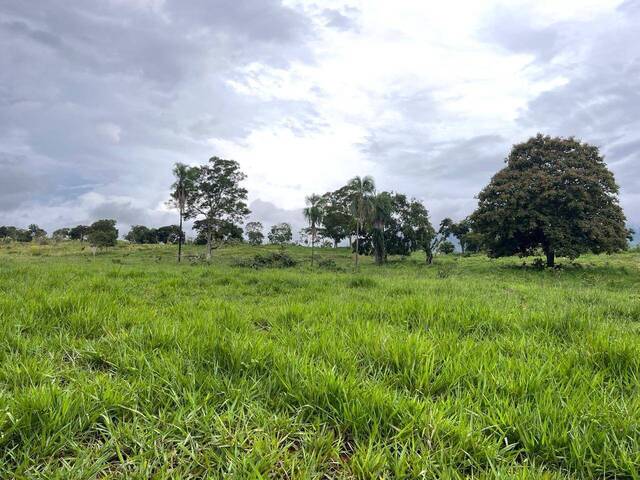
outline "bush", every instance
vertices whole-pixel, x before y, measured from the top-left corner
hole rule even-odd
[[[282,251],[280,252],[274,252],[264,255],[259,254],[250,260],[239,260],[235,262],[235,266],[254,268],[289,268],[297,265],[297,261],[288,254]]]

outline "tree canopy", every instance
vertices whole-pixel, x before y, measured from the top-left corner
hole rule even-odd
[[[307,206],[303,210],[303,214],[309,225],[309,233],[311,237],[312,253],[311,264],[313,267],[314,261],[314,253],[316,240],[318,232],[318,228],[323,219],[324,211],[324,206],[322,196],[315,194],[306,197],[305,201]]]
[[[626,249],[631,232],[625,227],[625,218],[617,197],[619,189],[598,148],[573,138],[553,138],[539,134],[526,142],[515,145],[506,161],[506,166],[496,174],[480,193],[478,207],[472,216],[472,221],[483,237],[490,256],[497,257],[518,254],[524,256],[534,254],[539,247],[545,253],[548,267],[554,266],[556,255],[573,259],[586,252],[610,253]]]
[[[261,222],[253,221],[246,224],[245,229],[245,233],[247,237],[248,243],[251,245],[260,245],[264,242],[263,226]]]
[[[242,221],[250,212],[246,204],[247,190],[239,184],[247,177],[240,169],[240,165],[236,161],[212,157],[207,164],[196,168],[192,186],[187,190],[185,204],[184,217],[197,219],[193,227],[203,232],[207,244],[207,258],[211,259],[211,254],[215,237],[226,236],[220,232],[222,228],[228,228],[228,224],[234,224]]]
[[[145,226],[141,225],[134,225],[124,238],[128,241],[132,243],[141,244],[153,244],[158,243],[157,232],[156,228],[149,228]]]
[[[101,248],[115,246],[117,242],[118,230],[115,228],[117,220],[107,219],[95,221],[89,228],[87,238],[91,246]]]
[[[272,226],[268,234],[269,243],[283,245],[291,242],[293,237],[291,225],[287,223],[280,223]]]

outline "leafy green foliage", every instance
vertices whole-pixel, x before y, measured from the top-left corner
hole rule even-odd
[[[184,239],[184,233],[178,225],[167,225],[157,229],[156,234],[157,241],[160,243],[169,244],[174,244],[179,242],[181,238]]]
[[[33,236],[32,232],[28,229],[24,229],[18,228],[14,226],[0,226],[0,238],[10,241],[12,240],[25,243],[33,241]]]
[[[296,266],[297,262],[295,259],[285,252],[280,251],[278,252],[273,252],[263,255],[258,254],[253,259],[250,265],[254,268],[288,268]]]
[[[322,225],[319,232],[323,237],[331,239],[335,248],[343,240],[351,235],[355,232],[355,222],[350,210],[351,200],[348,185],[333,192],[329,192],[323,195],[323,214]]]
[[[249,244],[255,246],[260,245],[264,242],[263,226],[261,222],[253,221],[255,222],[249,222],[245,227],[245,231],[247,238]]]
[[[202,223],[198,220],[194,222],[194,229],[199,232],[194,241],[198,245],[208,245],[208,229],[210,225],[212,229],[211,238],[213,243],[217,245],[224,243],[239,243],[243,241],[243,232],[242,228],[228,221],[224,220],[221,221],[215,220],[211,222]]]
[[[185,218],[197,218],[193,228],[204,233],[207,245],[207,258],[210,259],[214,240],[221,237],[235,236],[237,230],[233,231],[232,226],[242,221],[250,212],[246,204],[247,190],[239,184],[247,177],[240,169],[237,161],[212,157],[207,164],[188,171],[193,177],[185,193],[184,214]]]
[[[157,230],[153,228],[149,228],[145,226],[141,225],[134,225],[124,238],[128,241],[132,243],[141,244],[153,244],[158,243]]]
[[[72,240],[79,240],[81,243],[85,241],[89,232],[90,227],[85,225],[78,225],[69,229],[69,238]]]
[[[490,256],[495,257],[517,254],[524,256],[534,254],[539,247],[546,253],[548,266],[553,266],[556,254],[573,259],[586,252],[611,253],[626,249],[630,232],[625,225],[625,217],[618,203],[618,188],[597,147],[579,141],[573,138],[552,138],[540,134],[524,143],[515,145],[506,161],[507,165],[493,177],[490,183],[479,195],[479,206],[472,219],[478,230],[483,235]]]
[[[87,239],[91,246],[101,248],[112,247],[116,245],[118,234],[118,230],[115,228],[116,224],[116,220],[106,219],[95,221],[90,227],[87,234]]]
[[[439,244],[438,249],[439,252],[446,255],[451,254],[455,251],[455,247],[453,243],[447,240],[446,240]]]
[[[268,234],[268,239],[271,244],[283,245],[291,243],[293,236],[291,225],[287,223],[280,223],[272,226]]]
[[[59,228],[61,229],[56,229],[52,234],[52,238],[57,241],[69,240],[70,236],[70,228]]]

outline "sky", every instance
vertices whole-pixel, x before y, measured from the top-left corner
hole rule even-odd
[[[115,217],[122,235],[134,224],[156,226],[177,223],[177,213],[166,206],[174,163],[204,164],[212,155],[237,160],[245,173],[252,219],[269,225],[286,220],[300,229],[305,195],[337,189],[355,175],[373,175],[379,190],[395,190],[424,201],[435,223],[446,216],[461,220],[475,209],[477,194],[502,166],[511,146],[540,132],[554,136],[573,136],[599,146],[621,189],[619,198],[631,225],[640,226],[640,0],[569,0],[501,1],[353,0],[0,0],[0,224],[21,226],[36,223],[48,230]]]

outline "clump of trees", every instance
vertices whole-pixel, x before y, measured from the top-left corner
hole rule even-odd
[[[0,226],[0,239],[21,242],[31,242],[33,239],[33,235],[30,229],[24,229],[18,228],[14,226]]]
[[[151,228],[141,225],[134,225],[124,238],[131,243],[140,244],[156,244],[160,243],[165,244],[174,244],[180,241],[181,238],[184,238],[184,234],[177,225],[170,225],[157,228]]]
[[[240,183],[247,177],[240,169],[238,162],[217,157],[212,157],[206,165],[190,167],[177,163],[173,171],[176,178],[171,196],[170,203],[178,208],[180,213],[180,225],[184,219],[195,219],[194,228],[198,233],[197,241],[206,243],[207,247],[206,257],[210,261],[215,242],[231,238],[242,239],[242,229],[236,225],[244,219],[250,212],[246,203],[247,191]]]
[[[354,252],[354,260],[357,269],[359,264],[359,256],[363,254],[372,254],[377,264],[386,263],[388,255],[408,255],[419,250],[425,251],[428,263],[432,261],[434,252],[444,236],[435,231],[430,222],[428,211],[422,203],[415,199],[408,199],[406,195],[394,192],[377,192],[374,179],[369,176],[352,178],[345,186],[309,201],[304,213],[309,222],[311,232],[330,239],[335,247],[347,237]],[[310,219],[309,206],[314,205],[314,223]],[[318,239],[312,236],[312,244]]]
[[[611,253],[626,249],[632,233],[625,225],[626,220],[618,200],[619,189],[612,173],[607,167],[597,147],[579,141],[574,138],[553,138],[539,134],[525,142],[514,146],[506,161],[506,166],[496,174],[478,196],[479,202],[471,220],[486,246],[489,256],[498,257],[517,254],[522,256],[535,255],[540,248],[544,252],[547,267],[554,267],[556,255],[573,259],[586,252]]]

